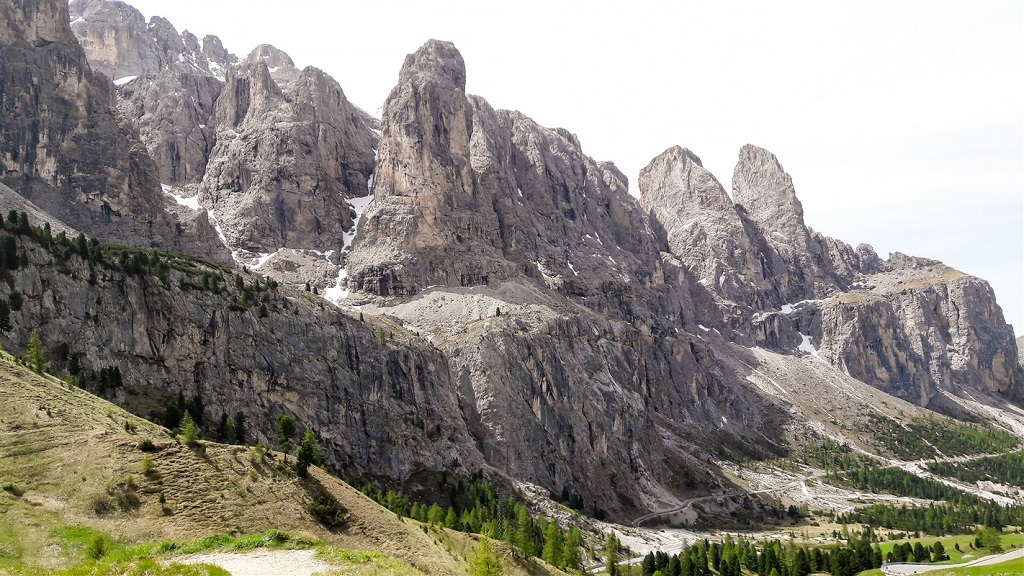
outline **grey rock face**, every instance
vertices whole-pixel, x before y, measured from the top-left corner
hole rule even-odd
[[[182,190],[184,196],[198,195],[202,206],[213,212],[231,250],[252,254],[273,252],[285,247],[325,251],[342,249],[344,234],[355,226],[347,198],[366,196],[374,168],[375,120],[348,102],[339,84],[315,67],[299,71],[286,53],[270,45],[260,45],[240,64],[213,35],[201,41],[187,31],[179,34],[167,20],[156,16],[146,26],[136,10],[120,3],[103,0],[76,0],[80,14],[74,27],[88,54],[102,66],[110,59],[124,59],[139,76],[118,89],[118,110],[133,124],[157,165],[159,182]]]
[[[818,346],[821,356],[858,379],[925,406],[938,390],[960,386],[1017,396],[1022,380],[1012,356],[1012,337],[985,282],[947,268],[935,261],[895,254],[883,262],[869,245],[851,246],[806,228],[792,181],[773,154],[749,144],[742,149],[734,176],[735,209],[713,177],[701,168],[698,157],[677,147],[656,158],[640,175],[641,200],[667,248],[714,293],[738,339],[783,351],[794,350],[805,337]]]
[[[254,64],[258,62],[265,63],[275,81],[281,85],[290,83],[296,80],[299,76],[299,71],[295,66],[293,61],[289,55],[283,51],[269,44],[261,44],[250,53],[245,60],[245,64]]]
[[[0,93],[2,97],[0,120],[0,173],[4,182],[46,212],[74,228],[105,238],[128,244],[187,250],[210,257],[225,257],[223,250],[211,241],[215,239],[212,228],[193,227],[186,232],[165,208],[152,162],[145,149],[128,129],[121,127],[112,108],[112,87],[108,79],[92,72],[69,26],[68,5],[60,3],[14,3],[8,0],[0,3]]]
[[[982,280],[959,272],[936,262],[902,258],[895,254],[889,261],[886,271],[868,278],[872,287],[825,300],[821,306],[822,355],[858,379],[925,405],[938,388],[951,389],[957,385],[1019,398],[1024,378],[1017,359],[1012,330],[1006,325],[991,288]]]
[[[180,391],[187,397],[202,396],[207,422],[216,422],[221,413],[244,413],[251,438],[261,437],[273,444],[274,418],[281,413],[293,416],[301,428],[315,430],[328,463],[355,475],[407,480],[424,471],[457,470],[467,476],[484,466],[463,424],[445,356],[403,333],[399,327],[384,327],[394,339],[380,339],[372,326],[342,313],[318,298],[295,291],[252,291],[257,276],[245,275],[243,281],[267,308],[265,316],[256,304],[245,310],[237,307],[240,295],[230,274],[219,282],[219,293],[182,287],[182,279],[196,287],[200,278],[170,268],[166,285],[153,276],[127,275],[98,266],[94,285],[89,283],[90,267],[75,255],[62,264],[26,240],[29,262],[11,273],[11,284],[2,283],[0,297],[7,298],[13,289],[23,294],[24,305],[13,314],[11,336],[0,336],[7,349],[23,349],[32,330],[37,328],[50,358],[57,358],[56,348],[65,341],[78,365],[87,372],[118,366],[132,392],[117,391],[119,401],[130,403],[146,397],[149,409],[141,410],[158,409]]]
[[[264,60],[258,58],[229,71],[226,84],[216,104],[213,123],[217,128],[217,138],[200,191],[200,202],[217,213],[230,245],[254,252],[272,252],[284,247],[342,250],[343,234],[354,225],[346,198],[366,196],[369,177],[373,174],[376,139],[371,118],[348,102],[340,86],[325,73],[309,66],[283,89],[274,81]]]
[[[618,514],[648,507],[665,486],[679,487],[682,479],[671,472],[693,467],[685,450],[697,451],[695,429],[720,425],[723,417],[738,424],[723,435],[744,438],[753,451],[767,449],[759,433],[774,436],[756,394],[746,395],[732,375],[715,369],[714,353],[677,327],[698,321],[688,275],[673,262],[664,263],[638,203],[628,195],[626,179],[614,166],[585,157],[576,138],[566,130],[544,128],[517,112],[494,110],[482,98],[464,95],[465,69],[461,57],[450,43],[431,41],[406,59],[398,84],[386,102],[373,201],[364,216],[348,265],[349,287],[378,296],[382,310],[427,333],[439,335],[433,341],[448,355],[469,429],[491,465],[559,492],[563,489],[583,495],[591,512],[598,508]],[[485,301],[486,319],[478,318],[471,302]],[[599,496],[617,493],[617,502]]]
[[[174,67],[189,71],[222,76],[222,70],[238,60],[227,52],[218,37],[208,36],[201,42],[192,34],[186,31],[179,35],[170,22],[162,17],[153,17],[148,24],[137,9],[119,0],[72,0],[69,4],[71,27],[86,53],[93,69],[106,75],[113,80],[146,74],[155,74],[167,68]]]
[[[123,117],[134,119],[139,135],[157,166],[157,176],[162,183],[178,187],[201,183],[216,140],[216,132],[211,122],[215,103],[221,92],[222,83],[212,76],[199,74],[173,66],[142,77],[118,89],[117,107]]]
[[[564,130],[543,128],[520,113],[492,109],[482,98],[465,96],[465,68],[461,56],[450,43],[431,41],[406,59],[398,84],[385,103],[378,168],[373,187],[374,200],[365,213],[349,264],[350,288],[385,297],[414,295],[429,285],[466,286],[485,285],[525,275],[562,294],[595,297],[606,303],[605,295],[648,288],[662,281],[662,265],[640,208],[627,193],[627,179],[612,164],[595,161],[582,153],[577,138]]]
[[[453,44],[432,40],[407,58],[384,108],[379,145],[374,120],[348,102],[340,86],[317,68],[296,69],[287,53],[262,45],[239,64],[214,37],[200,40],[157,17],[141,30],[141,17],[105,2],[76,0],[75,31],[117,78],[120,57],[140,76],[118,90],[118,109],[138,133],[157,165],[127,136],[112,137],[102,150],[135,150],[138,168],[117,182],[140,186],[157,216],[165,212],[157,181],[197,192],[205,208],[175,223],[208,231],[214,216],[232,249],[264,254],[283,248],[314,248],[289,261],[284,249],[266,262],[266,269],[293,273],[298,259],[320,279],[333,277],[334,263],[347,265],[349,288],[414,332],[379,319],[380,333],[309,295],[268,296],[266,315],[237,308],[239,294],[184,291],[177,271],[169,283],[107,271],[89,288],[82,262],[59,265],[38,249],[13,283],[27,298],[10,346],[23,346],[29,326],[39,326],[47,343],[74,335],[87,369],[115,365],[159,394],[202,391],[213,411],[243,411],[268,436],[273,415],[285,412],[319,433],[334,464],[401,481],[459,463],[466,472],[490,465],[516,477],[583,496],[589,511],[604,510],[622,518],[686,487],[685,472],[706,469],[698,455],[722,443],[760,455],[775,449],[787,416],[743,378],[743,361],[716,355],[754,344],[796,354],[798,345],[813,344],[822,359],[890,393],[925,405],[939,388],[961,385],[1017,397],[1023,380],[1007,328],[987,286],[927,260],[894,255],[884,262],[866,244],[854,248],[807,228],[792,180],[772,153],[749,145],[740,152],[731,198],[692,152],[674,147],[653,161],[640,176],[641,202],[629,197],[626,177],[612,164],[591,159],[568,130],[544,128],[518,112],[495,110],[482,98],[465,95],[466,66]],[[33,49],[70,38],[67,31],[44,20],[30,23],[13,11],[0,17],[0,35],[24,37]],[[0,149],[19,163],[33,148],[32,170],[69,179],[51,165],[28,125],[20,125]],[[354,221],[345,199],[365,196],[375,194],[344,262],[321,252],[340,251]],[[110,108],[112,93],[82,72],[54,81],[88,83]],[[60,137],[83,129],[84,113]],[[45,57],[61,64],[64,51]],[[24,98],[3,111],[25,108]],[[429,333],[431,346],[413,334]]]
[[[757,309],[764,309],[777,302],[779,297],[764,261],[764,254],[759,252],[745,230],[743,221],[725,190],[710,172],[704,169],[696,154],[676,146],[660,155],[641,171],[639,183],[641,204],[648,213],[665,251],[670,252],[682,261],[704,287],[717,296],[722,305],[745,304]]]

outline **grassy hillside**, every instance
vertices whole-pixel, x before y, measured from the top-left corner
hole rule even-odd
[[[360,557],[367,574],[401,564],[412,573],[464,575],[477,544],[475,537],[401,519],[319,468],[310,469],[310,477],[302,481],[281,464],[282,455],[271,453],[261,456],[252,448],[205,443],[194,449],[182,444],[165,429],[134,416],[100,398],[19,365],[6,353],[0,353],[0,526],[0,573],[42,573],[65,570],[81,565],[98,536],[106,537],[107,557],[119,557],[137,563],[172,560],[183,544],[217,534],[239,537],[275,530],[295,535],[276,545],[318,547],[320,556],[339,566]],[[348,509],[347,523],[336,529],[325,528],[307,511],[313,501],[326,492]],[[497,543],[508,574],[560,574],[542,563],[515,560]],[[241,548],[275,543],[273,538],[249,538],[240,546],[225,538],[208,540],[192,549]],[[353,556],[349,549],[379,554]]]

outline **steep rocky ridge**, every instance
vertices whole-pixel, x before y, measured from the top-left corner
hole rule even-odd
[[[114,391],[117,400],[143,415],[162,412],[163,402],[181,392],[187,397],[201,396],[208,419],[216,419],[221,414],[245,413],[249,428],[262,438],[273,439],[273,418],[280,414],[291,414],[301,426],[317,432],[328,464],[358,476],[412,482],[422,472],[450,470],[469,476],[484,465],[463,425],[447,359],[436,350],[410,337],[397,326],[382,324],[378,330],[305,293],[253,287],[261,278],[246,274],[236,281],[229,272],[184,260],[170,261],[161,278],[146,274],[127,274],[114,267],[86,263],[77,255],[58,256],[21,236],[27,259],[0,286],[0,298],[9,299],[14,291],[20,293],[21,307],[11,312],[11,330],[0,337],[6,349],[23,350],[32,331],[37,329],[54,372],[76,368],[87,372],[118,366],[128,388]],[[242,306],[244,291],[251,305]]]
[[[216,75],[235,62],[237,58],[227,52],[217,36],[207,36],[201,41],[187,30],[179,35],[170,22],[163,18],[153,17],[148,24],[138,10],[126,3],[115,0],[72,0],[69,5],[72,30],[85,50],[92,68],[115,81],[146,74],[156,74],[167,68],[179,67]]]
[[[628,195],[627,178],[612,164],[584,156],[578,139],[566,130],[543,128],[519,112],[492,109],[483,98],[465,95],[465,64],[452,44],[432,40],[405,60],[397,85],[385,103],[377,174],[372,189],[374,200],[365,211],[348,265],[348,286],[353,290],[385,298],[414,296],[432,284],[454,287],[484,286],[524,277],[600,312],[650,325],[654,307],[666,309],[672,317],[694,325],[703,290],[673,276],[671,289],[666,278],[677,271],[666,269],[637,201]]]
[[[372,119],[348,102],[337,82],[317,68],[305,67],[283,90],[275,81],[265,59],[250,57],[244,64],[230,69],[210,124],[216,127],[217,136],[200,190],[199,202],[216,212],[230,246],[256,253],[272,253],[283,247],[341,251],[344,245],[343,236],[353,226],[351,209],[345,198],[367,196],[368,182],[374,168],[375,136]]]
[[[68,4],[57,2],[16,3],[7,1],[0,3],[0,92],[2,96],[0,120],[0,176],[3,182],[54,217],[75,228],[106,238],[141,246],[157,245],[215,257],[224,255],[223,249],[216,246],[214,230],[198,221],[182,222],[166,211],[153,165],[137,138],[119,123],[113,109],[112,85],[104,76],[92,72],[83,52],[69,28]]]
[[[348,285],[357,301],[371,302],[364,309],[396,316],[415,331],[428,335],[449,357],[467,421],[486,458],[497,467],[553,490],[582,494],[588,506],[618,513],[642,509],[685,489],[687,475],[705,465],[694,456],[716,442],[746,443],[755,454],[778,448],[765,438],[778,438],[776,413],[740,387],[734,374],[717,370],[714,355],[695,337],[679,329],[716,316],[710,298],[670,256],[659,253],[637,201],[628,195],[626,178],[614,166],[585,156],[576,137],[564,130],[543,128],[519,112],[494,110],[481,98],[464,94],[466,71],[461,55],[449,42],[430,41],[406,59],[397,84],[385,104],[373,202],[366,209],[348,263]],[[593,497],[614,492],[618,502]]]
[[[781,351],[817,346],[821,356],[856,378],[925,406],[939,389],[952,390],[955,384],[1018,397],[1024,377],[1016,365],[1012,334],[987,283],[929,260],[894,254],[885,262],[866,244],[855,249],[808,228],[791,178],[773,154],[749,144],[741,150],[733,181],[733,205],[722,188],[691,152],[675,147],[656,158],[640,175],[641,198],[664,245],[710,288],[740,342],[754,343]]]
[[[317,68],[298,69],[286,52],[269,45],[259,45],[241,62],[226,51],[217,36],[208,36],[201,41],[187,31],[178,34],[169,21],[154,16],[147,25],[138,10],[120,2],[105,0],[78,0],[72,3],[73,28],[95,65],[125,78],[118,90],[118,108],[136,128],[157,165],[160,181],[180,198],[196,197],[201,208],[210,210],[225,242],[239,262],[254,265],[256,258],[288,248],[338,254],[344,246],[344,236],[354,228],[353,212],[346,199],[366,196],[374,165],[376,120],[348,102],[338,82]],[[310,280],[325,286],[317,269],[283,251],[264,272],[297,285]],[[326,262],[337,270],[338,256]]]

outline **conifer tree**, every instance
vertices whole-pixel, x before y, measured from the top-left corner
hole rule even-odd
[[[317,441],[312,431],[307,430],[301,443],[297,451],[296,460],[296,473],[301,478],[305,478],[308,472],[309,465],[318,464],[320,460],[320,454]]]
[[[296,433],[294,420],[290,416],[284,415],[279,415],[276,420],[276,435],[279,447],[285,455],[285,459],[287,462],[287,456],[292,447],[292,439]]]
[[[504,569],[495,551],[488,538],[482,537],[480,541],[470,567],[469,576],[504,576]]]
[[[25,360],[28,366],[37,373],[41,373],[45,371],[46,367],[45,361],[43,357],[42,346],[37,330],[33,330],[31,334],[29,343],[24,355]]]

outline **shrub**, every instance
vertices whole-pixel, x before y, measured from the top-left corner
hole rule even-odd
[[[18,486],[12,483],[5,483],[2,487],[3,490],[7,492],[16,497],[20,497],[24,495],[24,490]]]
[[[155,465],[152,457],[147,454],[143,459],[140,466],[141,473],[145,476],[149,476],[153,473],[155,469]]]
[[[87,545],[85,551],[86,557],[91,560],[98,560],[104,557],[107,551],[107,546],[105,537],[103,535],[99,534],[94,536]]]
[[[249,449],[248,456],[249,460],[253,465],[263,460],[266,454],[267,450],[261,438],[255,446]]]
[[[152,440],[148,438],[144,438],[138,442],[137,446],[140,451],[147,452],[155,452],[157,449],[155,445]]]
[[[116,507],[110,497],[106,494],[100,494],[93,497],[91,501],[91,508],[96,515],[103,515],[113,511]]]
[[[309,508],[309,512],[322,524],[327,527],[332,528],[339,527],[345,524],[347,520],[347,509],[331,495],[326,492],[322,492],[313,502]]]

